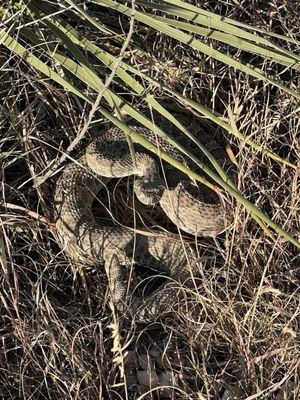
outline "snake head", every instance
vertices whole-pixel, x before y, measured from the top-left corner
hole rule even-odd
[[[154,205],[158,203],[161,199],[165,189],[162,179],[158,176],[143,176],[141,177],[136,177],[134,184],[134,190],[137,197],[140,202],[146,205]]]

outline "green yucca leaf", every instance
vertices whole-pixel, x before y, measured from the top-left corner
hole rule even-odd
[[[195,33],[208,38],[213,39],[248,52],[250,52],[272,60],[278,63],[296,70],[300,71],[300,61],[296,60],[290,56],[285,55],[285,54],[263,46],[259,46],[253,43],[233,35],[229,35],[226,33],[218,31],[212,28],[204,28],[199,26],[169,18],[165,17],[157,16],[155,18],[160,21],[164,22],[171,26],[182,29],[186,31]],[[150,16],[152,14],[146,14]]]
[[[18,42],[3,29],[0,29],[0,42],[13,52],[21,57],[30,65],[34,67],[45,75],[50,79],[53,80],[62,86],[67,90],[75,94],[86,101],[91,102],[82,92],[78,90],[73,86],[65,80],[57,73],[54,71],[39,59],[35,56],[22,45]]]
[[[216,20],[220,22],[219,28],[224,31],[229,33],[234,32],[235,35],[242,37],[246,39],[248,38],[255,41],[265,45],[280,49],[288,54],[289,52],[285,49],[276,45],[264,38],[249,33],[248,30],[261,33],[265,36],[275,37],[281,40],[295,44],[300,45],[300,41],[286,36],[267,31],[257,27],[244,23],[240,22],[224,16],[222,16],[185,2],[181,0],[158,0],[169,5],[178,7],[181,9],[191,11],[192,13],[191,17],[193,21],[201,16],[208,18],[205,22],[209,24],[214,24]],[[232,27],[236,27],[233,32]],[[243,29],[237,29],[240,28],[245,28]]]
[[[135,14],[135,19],[185,44],[210,56],[226,64],[250,75],[260,80],[273,85],[281,89],[300,100],[300,93],[297,92],[287,87],[272,77],[268,76],[257,68],[242,63],[216,50],[196,39],[192,36],[178,29],[174,28],[163,22],[138,11]],[[94,3],[99,5],[108,7],[129,16],[131,15],[131,8],[128,7],[111,0],[90,0]]]

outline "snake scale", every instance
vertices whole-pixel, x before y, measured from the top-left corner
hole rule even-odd
[[[70,259],[89,265],[104,265],[113,301],[119,309],[125,309],[127,302],[126,296],[127,288],[123,274],[123,268],[133,260],[139,264],[148,266],[169,276],[171,280],[143,299],[132,295],[129,309],[138,321],[148,320],[171,308],[178,295],[178,284],[186,283],[197,268],[196,257],[192,247],[168,234],[151,236],[120,225],[110,226],[103,226],[96,222],[92,212],[92,204],[95,197],[111,178],[118,178],[135,175],[134,190],[139,200],[146,204],[159,204],[171,220],[183,231],[200,236],[215,236],[223,230],[226,218],[225,210],[218,197],[214,192],[204,187],[199,190],[188,181],[187,177],[167,164],[160,165],[159,159],[139,145],[135,143],[135,162],[133,162],[124,133],[115,127],[103,131],[99,136],[88,145],[85,154],[65,167],[57,182],[54,197],[54,205],[57,235],[60,245]],[[158,137],[151,131],[142,127],[134,127],[140,134],[180,161],[185,162],[181,154],[166,141]],[[159,174],[161,168],[164,174]]]

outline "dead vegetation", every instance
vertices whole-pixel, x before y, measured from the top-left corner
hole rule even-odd
[[[117,314],[110,304],[106,278],[102,270],[75,265],[67,260],[55,241],[55,225],[52,219],[51,203],[56,175],[36,188],[36,181],[63,152],[76,136],[89,110],[76,98],[46,80],[36,71],[1,47],[1,110],[0,121],[1,175],[0,254],[1,276],[1,310],[0,399],[135,399],[139,398],[198,399],[258,399],[295,400],[300,398],[299,352],[299,283],[300,261],[299,252],[294,246],[278,236],[268,237],[240,204],[236,204],[233,227],[216,239],[198,239],[198,249],[201,262],[197,287],[194,291],[186,289],[186,301],[174,306],[175,313],[151,324],[138,324]],[[299,105],[295,99],[270,85],[264,84],[149,30],[145,44],[148,59],[141,59],[135,50],[127,50],[126,57],[133,65],[162,80],[186,95],[211,108],[226,119],[229,104],[239,129],[259,144],[299,165],[300,152],[299,131]],[[232,136],[226,134],[226,141],[237,164],[237,184],[242,193],[279,225],[299,238],[300,220],[300,173],[258,154]],[[276,0],[272,3],[227,0],[220,2],[196,1],[191,2],[226,16],[300,39],[300,7],[289,0]],[[110,190],[112,215],[119,221],[150,227],[157,226],[176,232],[159,210],[134,206],[129,183],[124,180]],[[299,88],[299,74],[257,57],[256,65],[284,77],[295,89]],[[166,108],[183,111],[183,105],[166,98]],[[194,116],[203,127],[213,131],[216,127],[202,117]],[[130,100],[134,106],[146,112],[144,103],[132,96]],[[70,155],[75,158],[86,144],[87,138]],[[102,211],[99,215],[102,221],[110,220],[110,215]],[[148,89],[158,96],[164,95],[144,82]],[[92,126],[95,132],[104,121],[100,120]],[[134,35],[144,35],[142,27],[138,27]],[[223,44],[215,42],[214,46],[225,49]],[[155,390],[158,385],[165,385],[165,389]],[[289,44],[295,53],[298,47]]]

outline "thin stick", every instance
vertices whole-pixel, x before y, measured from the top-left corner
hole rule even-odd
[[[25,213],[29,216],[37,220],[42,223],[49,225],[51,223],[49,219],[46,217],[44,217],[37,213],[24,207],[14,204],[11,203],[1,202],[1,206],[8,209],[13,210],[21,211]]]

